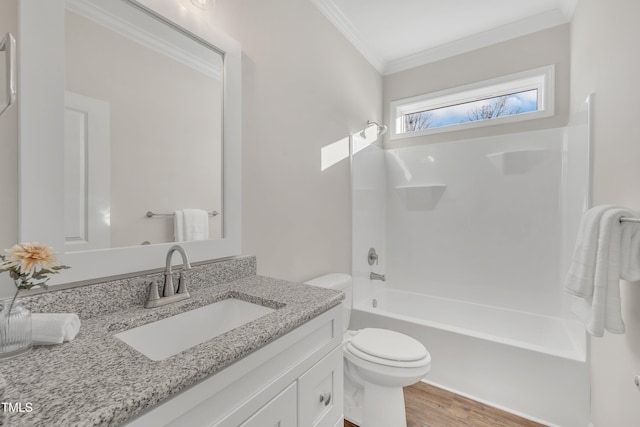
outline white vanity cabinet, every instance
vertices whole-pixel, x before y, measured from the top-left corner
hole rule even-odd
[[[340,304],[265,346],[210,376],[127,422],[126,426],[219,427],[332,427],[339,426],[343,419],[343,366],[342,341],[342,308]]]
[[[246,421],[242,423],[240,427],[263,427],[267,426],[288,427],[298,427],[297,416],[296,398],[297,390],[297,384],[293,383],[277,396],[255,413]]]
[[[301,375],[297,381],[297,388],[298,394],[297,402],[299,417],[298,426],[321,427],[334,427],[336,419],[342,419],[343,411],[343,351],[342,346],[338,346],[328,355],[318,362],[308,371]]]

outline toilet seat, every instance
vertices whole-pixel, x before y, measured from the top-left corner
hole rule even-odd
[[[425,347],[418,341],[410,337],[400,333],[384,329],[370,328],[366,328],[354,333],[348,334],[344,349],[354,356],[367,361],[385,366],[403,368],[413,368],[422,367],[430,364],[431,358]]]

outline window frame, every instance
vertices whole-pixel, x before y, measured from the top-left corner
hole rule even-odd
[[[555,64],[550,65],[474,83],[390,102],[390,139],[392,140],[423,136],[434,134],[523,121],[549,117],[554,116],[555,96]],[[401,132],[404,125],[404,115],[477,101],[525,91],[538,89],[538,111],[527,112],[481,120],[467,122],[409,132]]]

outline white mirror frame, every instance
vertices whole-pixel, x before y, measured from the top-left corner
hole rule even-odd
[[[53,246],[58,251],[64,250],[64,168],[60,167],[64,162],[64,36],[65,0],[19,0],[19,85],[18,89],[19,123],[19,242],[35,241]],[[153,13],[172,25],[187,32],[224,53],[223,166],[223,239],[182,243],[192,262],[224,258],[241,254],[241,48],[238,42],[212,28],[201,17],[202,11],[186,9],[175,0],[91,0],[102,5],[121,1],[136,5]],[[59,254],[59,262],[73,267],[52,278],[50,284],[70,283],[120,275],[163,267],[167,250],[173,243]]]

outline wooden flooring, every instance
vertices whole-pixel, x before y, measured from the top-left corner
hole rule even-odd
[[[407,427],[544,427],[543,425],[517,416],[427,384],[420,382],[404,389],[405,401],[407,416]],[[344,427],[358,427],[345,420]]]

